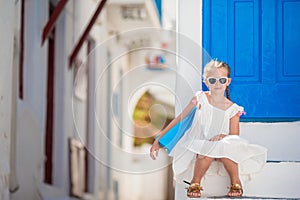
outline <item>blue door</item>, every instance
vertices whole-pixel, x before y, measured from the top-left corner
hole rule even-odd
[[[203,45],[207,52],[214,58],[227,62],[231,67],[232,71],[231,76],[233,79],[230,89],[231,95],[231,99],[235,102],[245,107],[247,114],[243,119],[246,121],[287,121],[300,120],[300,0],[203,0]]]

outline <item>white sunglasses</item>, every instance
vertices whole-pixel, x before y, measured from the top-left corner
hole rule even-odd
[[[217,83],[218,80],[221,85],[222,83],[222,85],[227,83],[228,81],[228,77],[222,77],[218,78],[214,77],[208,77],[207,79],[209,84],[213,85]]]

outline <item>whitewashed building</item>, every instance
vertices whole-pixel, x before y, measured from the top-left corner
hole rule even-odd
[[[151,36],[151,32],[124,34],[122,32],[143,27],[161,29],[160,15],[157,2],[148,0],[142,1],[100,1],[96,0],[68,1],[43,0],[39,1],[15,0],[17,1],[1,1],[1,19],[0,23],[1,39],[1,105],[1,130],[0,199],[64,199],[73,198],[96,199],[124,199],[139,198],[140,193],[127,182],[136,175],[126,177],[118,167],[125,165],[132,171],[130,162],[119,163],[120,155],[113,150],[114,143],[120,144],[121,149],[133,149],[131,136],[122,138],[122,133],[115,122],[115,117],[125,116],[126,120],[121,122],[122,126],[128,126],[128,132],[133,130],[131,119],[127,112],[128,108],[126,100],[132,93],[127,90],[144,81],[145,77],[158,80],[166,76],[174,88],[175,76],[164,70],[155,72],[147,69],[145,59],[147,52],[127,53],[139,47],[154,46],[161,48],[160,34]],[[143,70],[134,75],[140,79],[128,80],[122,80],[122,76],[138,65],[145,65]],[[174,52],[175,47],[171,37],[172,48]],[[138,99],[141,93],[132,99]],[[117,116],[110,116],[113,111]],[[140,186],[137,180],[135,187]],[[115,170],[113,165],[117,159]],[[172,64],[175,68],[175,58]],[[161,192],[157,195],[165,195]]]
[[[201,89],[201,66],[205,61],[202,50],[204,27],[203,12],[207,11],[207,1],[176,1],[176,7],[173,1],[129,0],[113,0],[109,1],[91,0],[1,0],[0,5],[0,82],[0,199],[69,199],[73,198],[94,199],[172,199],[173,187],[170,183],[169,166],[170,162],[165,152],[161,151],[159,160],[155,162],[150,160],[148,155],[150,144],[135,148],[132,140],[134,129],[132,114],[136,103],[145,91],[149,91],[163,104],[172,108],[165,111],[171,118],[175,115],[171,110],[175,104],[177,115],[194,92]],[[300,178],[299,151],[298,146],[300,125],[298,120],[291,122],[242,122],[241,127],[242,136],[254,143],[268,147],[268,160],[277,162],[268,162],[263,172],[254,177],[252,181],[244,185],[244,192],[246,196],[289,198],[300,198],[298,187]],[[206,195],[221,195],[227,192],[228,179],[217,180],[205,180]],[[185,199],[185,185],[177,183],[175,195],[180,199]],[[157,6],[160,1],[163,12],[171,13],[162,17]],[[156,70],[152,69],[164,63],[168,68]],[[156,63],[158,54],[165,59]],[[176,13],[176,32],[173,13]],[[270,2],[262,1],[264,6]],[[255,5],[260,1],[253,1]],[[214,187],[218,183],[221,187]]]

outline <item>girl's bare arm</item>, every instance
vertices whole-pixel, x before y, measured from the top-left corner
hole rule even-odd
[[[191,101],[190,102],[178,116],[171,121],[167,127],[160,132],[158,137],[157,140],[158,140],[164,135],[173,127],[179,122],[187,116],[191,111],[195,105],[193,102],[195,102],[196,98],[197,97],[193,97]]]
[[[239,124],[240,118],[239,114],[237,114],[230,119],[229,135],[239,135],[240,131],[239,130]]]
[[[193,97],[193,98],[190,102],[185,108],[181,114],[179,114],[176,118],[171,121],[167,127],[160,132],[158,137],[154,142],[150,150],[150,157],[154,160],[156,160],[157,155],[158,157],[158,152],[160,147],[159,140],[164,135],[173,127],[184,118],[189,114],[195,105],[196,99],[196,97]]]

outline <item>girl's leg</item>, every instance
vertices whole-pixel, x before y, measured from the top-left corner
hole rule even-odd
[[[218,159],[224,164],[224,166],[230,177],[231,183],[232,185],[237,184],[239,184],[241,187],[241,182],[239,178],[238,165],[238,164],[231,160],[227,158],[220,158],[222,159]],[[229,191],[228,194],[228,196],[241,196],[242,194],[242,192],[233,192]]]
[[[193,179],[192,178],[191,183],[198,183],[200,184],[202,178],[206,172],[210,165],[214,159],[215,158],[205,157],[201,157],[203,158],[197,157],[196,163],[195,163]],[[199,197],[202,195],[199,193],[188,192],[188,194],[186,194],[190,197]]]

